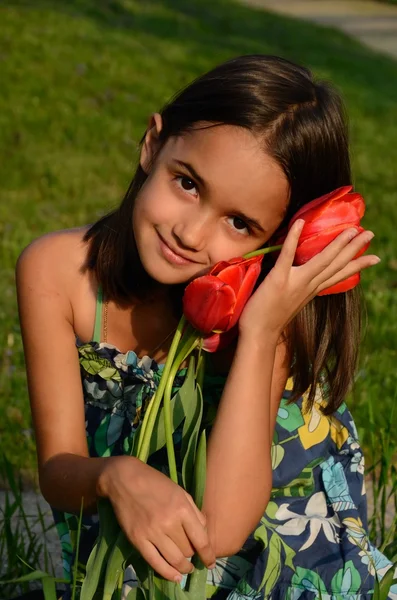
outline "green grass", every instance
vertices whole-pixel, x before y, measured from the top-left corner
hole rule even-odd
[[[174,92],[197,75],[233,55],[261,52],[280,55],[310,66],[319,77],[329,79],[341,89],[347,102],[352,134],[352,152],[357,189],[365,196],[368,208],[364,224],[376,232],[373,248],[382,258],[381,264],[362,278],[368,312],[368,326],[362,349],[360,374],[354,396],[354,414],[365,443],[370,433],[386,427],[396,395],[397,283],[397,245],[395,233],[397,218],[397,132],[395,121],[397,98],[397,62],[370,51],[341,33],[238,5],[226,0],[123,0],[71,0],[64,2],[45,0],[3,2],[0,9],[0,66],[1,71],[0,124],[0,436],[8,458],[17,467],[34,473],[35,459],[14,286],[14,264],[22,248],[34,238],[46,232],[88,223],[118,203],[131,177],[138,142],[151,112],[159,108]],[[373,423],[369,425],[367,412],[368,398],[377,403]],[[393,442],[397,448],[397,433],[393,433]]]

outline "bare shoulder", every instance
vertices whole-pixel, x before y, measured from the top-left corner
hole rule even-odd
[[[17,276],[47,277],[49,279],[61,277],[71,273],[75,273],[77,268],[84,266],[87,249],[87,245],[84,241],[84,235],[89,227],[82,227],[73,229],[57,231],[43,235],[32,242],[23,250],[18,259],[16,267],[17,272]]]
[[[43,306],[50,300],[57,305],[66,320],[73,324],[76,305],[76,299],[83,297],[92,288],[91,275],[84,270],[88,246],[83,239],[88,227],[82,227],[47,234],[35,240],[24,249],[19,257],[16,267],[16,280],[19,306],[29,309],[35,299]]]

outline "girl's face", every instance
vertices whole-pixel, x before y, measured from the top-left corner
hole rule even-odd
[[[248,131],[235,126],[223,125],[204,129],[196,129],[182,136],[170,138],[156,157],[153,166],[149,167],[151,153],[155,152],[156,136],[154,129],[147,139],[141,157],[142,168],[149,174],[136,199],[133,217],[133,228],[137,246],[143,266],[150,276],[162,284],[174,284],[186,282],[205,272],[218,261],[241,256],[259,248],[271,237],[282,221],[288,204],[289,186],[281,167],[261,148],[259,139]]]

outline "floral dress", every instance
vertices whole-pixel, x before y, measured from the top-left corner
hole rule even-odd
[[[353,419],[344,404],[331,416],[322,415],[320,397],[310,412],[306,410],[305,397],[293,404],[288,404],[291,386],[289,380],[279,408],[271,452],[273,479],[271,498],[264,515],[239,552],[231,557],[217,559],[216,568],[208,572],[206,598],[234,600],[253,599],[292,600],[366,600],[372,598],[376,573],[380,579],[392,564],[369,542],[367,530],[367,511],[364,478],[364,460]],[[121,353],[114,346],[96,341],[84,344],[77,341],[84,395],[87,439],[90,456],[97,457],[128,454],[135,431],[160,380],[162,366],[148,357],[138,358],[134,352]],[[61,541],[65,578],[71,578],[77,527],[77,516],[53,510]],[[210,431],[225,378],[207,375],[204,384],[205,424]],[[98,533],[98,517],[84,518],[80,541],[79,563],[85,565]],[[149,464],[167,473],[167,454],[163,448],[150,457]],[[133,569],[126,571],[125,591],[137,584]],[[185,371],[181,370],[176,380],[175,390],[182,385]],[[174,434],[176,449],[180,441],[181,425]],[[397,600],[397,586],[393,586],[388,597]]]

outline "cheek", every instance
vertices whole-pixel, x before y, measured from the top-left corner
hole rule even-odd
[[[224,260],[229,260],[233,258],[240,257],[258,249],[264,245],[265,240],[262,241],[257,238],[247,236],[240,239],[236,236],[236,239],[229,236],[221,229],[216,236],[212,238],[209,247],[209,251],[211,264]]]
[[[165,183],[155,179],[148,179],[144,186],[141,190],[136,199],[134,213],[134,224],[138,225],[147,221],[155,225],[163,223],[169,219],[172,214],[175,204],[175,200],[169,186]]]

